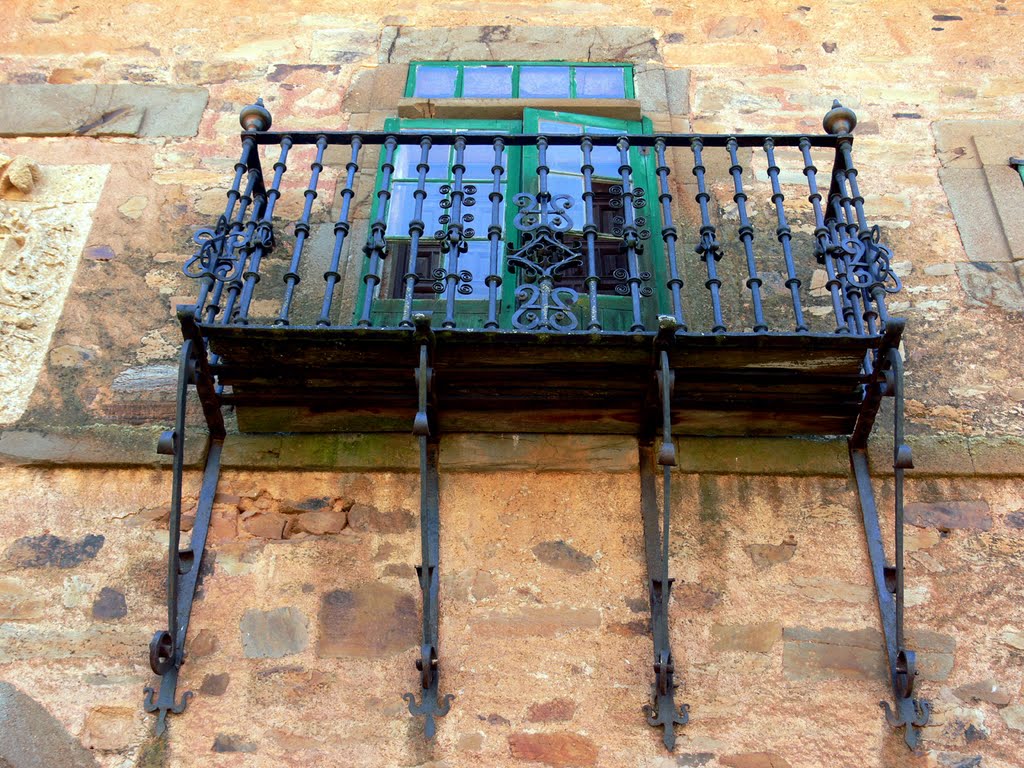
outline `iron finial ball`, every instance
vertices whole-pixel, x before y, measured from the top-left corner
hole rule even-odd
[[[827,112],[823,120],[823,127],[826,132],[831,135],[847,134],[852,133],[857,123],[857,118],[855,113],[850,109],[841,105],[838,100],[834,100],[832,109]]]
[[[271,114],[265,107],[262,98],[258,98],[255,104],[251,104],[244,107],[240,112],[239,121],[243,129],[247,131],[265,131],[269,130],[272,124],[272,118]]]

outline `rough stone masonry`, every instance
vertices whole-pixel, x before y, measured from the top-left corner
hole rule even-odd
[[[941,5],[910,2],[626,2],[622,0],[277,3],[257,9],[220,2],[135,3],[7,0],[0,47],[0,766],[269,766],[508,768],[548,766],[758,768],[1020,766],[1024,752],[1024,616],[1019,608],[1024,552],[1024,378],[1021,208],[1024,186],[1006,160],[1024,154],[1024,87],[1019,4]],[[237,154],[238,108],[262,95],[280,128],[374,130],[400,110],[410,60],[433,59],[619,61],[635,64],[638,106],[660,131],[814,132],[834,96],[858,111],[856,153],[869,209],[895,253],[904,289],[890,309],[907,318],[908,428],[917,464],[907,488],[908,633],[921,658],[921,690],[935,710],[919,754],[908,753],[876,704],[889,695],[873,587],[844,446],[838,441],[682,440],[673,519],[671,636],[692,719],[671,756],[643,721],[651,657],[634,441],[605,436],[451,436],[442,447],[442,645],[446,685],[459,698],[430,746],[400,696],[414,687],[419,622],[416,452],[411,436],[229,436],[181,689],[198,694],[161,740],[141,708],[143,686],[154,684],[145,654],[150,635],[162,625],[170,474],[152,447],[172,418],[178,333],[173,308],[194,295],[181,270],[195,230],[216,220]],[[884,433],[871,451],[883,511],[892,504]],[[335,206],[344,159],[326,162],[320,212]],[[736,217],[730,192],[715,189],[715,220]],[[296,218],[302,197],[282,199],[282,217]],[[812,297],[827,303],[821,274],[809,276]],[[186,509],[195,502],[200,477],[189,472]]]

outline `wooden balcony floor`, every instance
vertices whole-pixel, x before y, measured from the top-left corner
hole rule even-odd
[[[504,331],[436,330],[432,357],[439,432],[510,432],[636,434],[652,429],[656,333],[540,334]],[[239,429],[248,432],[410,432],[417,403],[416,380],[419,342],[411,330],[393,329],[273,327],[205,325],[200,328],[220,360],[214,369],[225,388],[224,402],[236,405]],[[849,435],[861,409],[864,353],[879,346],[880,337],[853,337],[829,334],[676,334],[669,355],[677,379],[672,402],[674,432],[693,435]]]

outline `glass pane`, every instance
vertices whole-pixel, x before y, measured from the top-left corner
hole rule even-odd
[[[485,279],[489,273],[490,245],[488,241],[477,241],[467,242],[468,250],[459,256],[457,269],[470,271],[472,278],[468,283],[473,291],[467,294],[456,293],[456,299],[486,299],[488,294]]]
[[[455,96],[457,73],[457,67],[450,67],[419,65],[416,71],[415,96],[441,98]]]
[[[565,216],[571,221],[571,230],[581,230],[585,222],[585,212],[583,208],[583,182],[582,177],[557,174],[553,174],[548,177],[548,188],[553,200],[560,195],[567,195],[572,201],[572,205],[565,212]],[[562,205],[555,205],[555,210],[563,210]]]
[[[618,170],[620,164],[620,158],[618,150],[615,146],[594,146],[592,152],[591,157],[596,176],[620,178]],[[593,135],[618,135],[623,133],[624,129],[589,126],[584,126],[584,132]]]
[[[417,185],[413,182],[399,182],[392,185],[392,191],[387,220],[387,233],[393,237],[409,237],[409,223],[412,219],[415,209],[415,199],[414,192]],[[425,224],[424,237],[430,237],[440,228],[439,219],[445,212],[440,204],[445,197],[440,192],[440,183],[429,183],[424,186],[427,193],[423,209],[423,219]]]
[[[417,167],[421,154],[421,146],[416,145],[401,145],[397,150],[394,163],[395,167],[394,178],[398,179],[407,178],[418,179]],[[447,176],[449,163],[449,145],[434,144],[431,148],[428,155],[428,178],[443,178]],[[451,133],[451,129],[433,128],[404,129],[401,133],[424,134]]]
[[[621,98],[625,97],[624,76],[623,68],[601,67],[577,67],[575,71],[576,85],[576,94],[578,98]]]
[[[462,97],[488,97],[507,98],[512,96],[512,66],[480,66],[480,67],[464,67],[463,91]]]
[[[464,152],[464,164],[466,168],[464,175],[465,179],[483,180],[492,181],[493,177],[491,170],[494,164],[494,147],[487,145],[467,145]],[[507,161],[508,149],[502,153],[502,164]]]
[[[578,146],[549,146],[546,153],[547,166],[552,170],[579,173],[582,163],[582,153]],[[543,134],[582,134],[582,128],[577,124],[546,119],[540,119],[538,123],[538,131]]]
[[[520,78],[519,97],[561,98],[570,96],[570,72],[568,67],[550,66],[523,66],[520,70]]]

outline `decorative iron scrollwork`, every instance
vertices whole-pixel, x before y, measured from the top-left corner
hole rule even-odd
[[[511,250],[506,262],[511,270],[520,269],[521,284],[514,293],[520,304],[511,319],[512,326],[520,331],[549,330],[559,332],[573,331],[579,327],[578,320],[572,310],[579,300],[579,293],[568,286],[555,286],[557,276],[566,269],[582,265],[583,259],[580,253],[562,242],[560,235],[572,229],[573,223],[567,212],[574,204],[570,195],[549,196],[542,193],[535,196],[522,193],[515,196],[514,202],[521,211],[514,218],[514,228],[524,233],[524,244],[517,250]]]
[[[273,228],[269,222],[262,221],[248,232],[242,230],[233,225],[222,214],[215,227],[199,229],[193,236],[193,242],[199,246],[199,250],[184,264],[182,271],[185,276],[193,279],[210,278],[223,282],[229,282],[241,278],[245,259],[238,257],[255,247],[261,247],[264,253],[269,253],[275,246]]]
[[[833,257],[843,260],[846,267],[846,279],[850,288],[872,291],[879,287],[887,294],[898,293],[902,288],[902,281],[892,268],[893,252],[888,246],[882,243],[880,230],[877,225],[869,229],[870,237],[862,239],[850,236],[840,239],[831,249]]]

